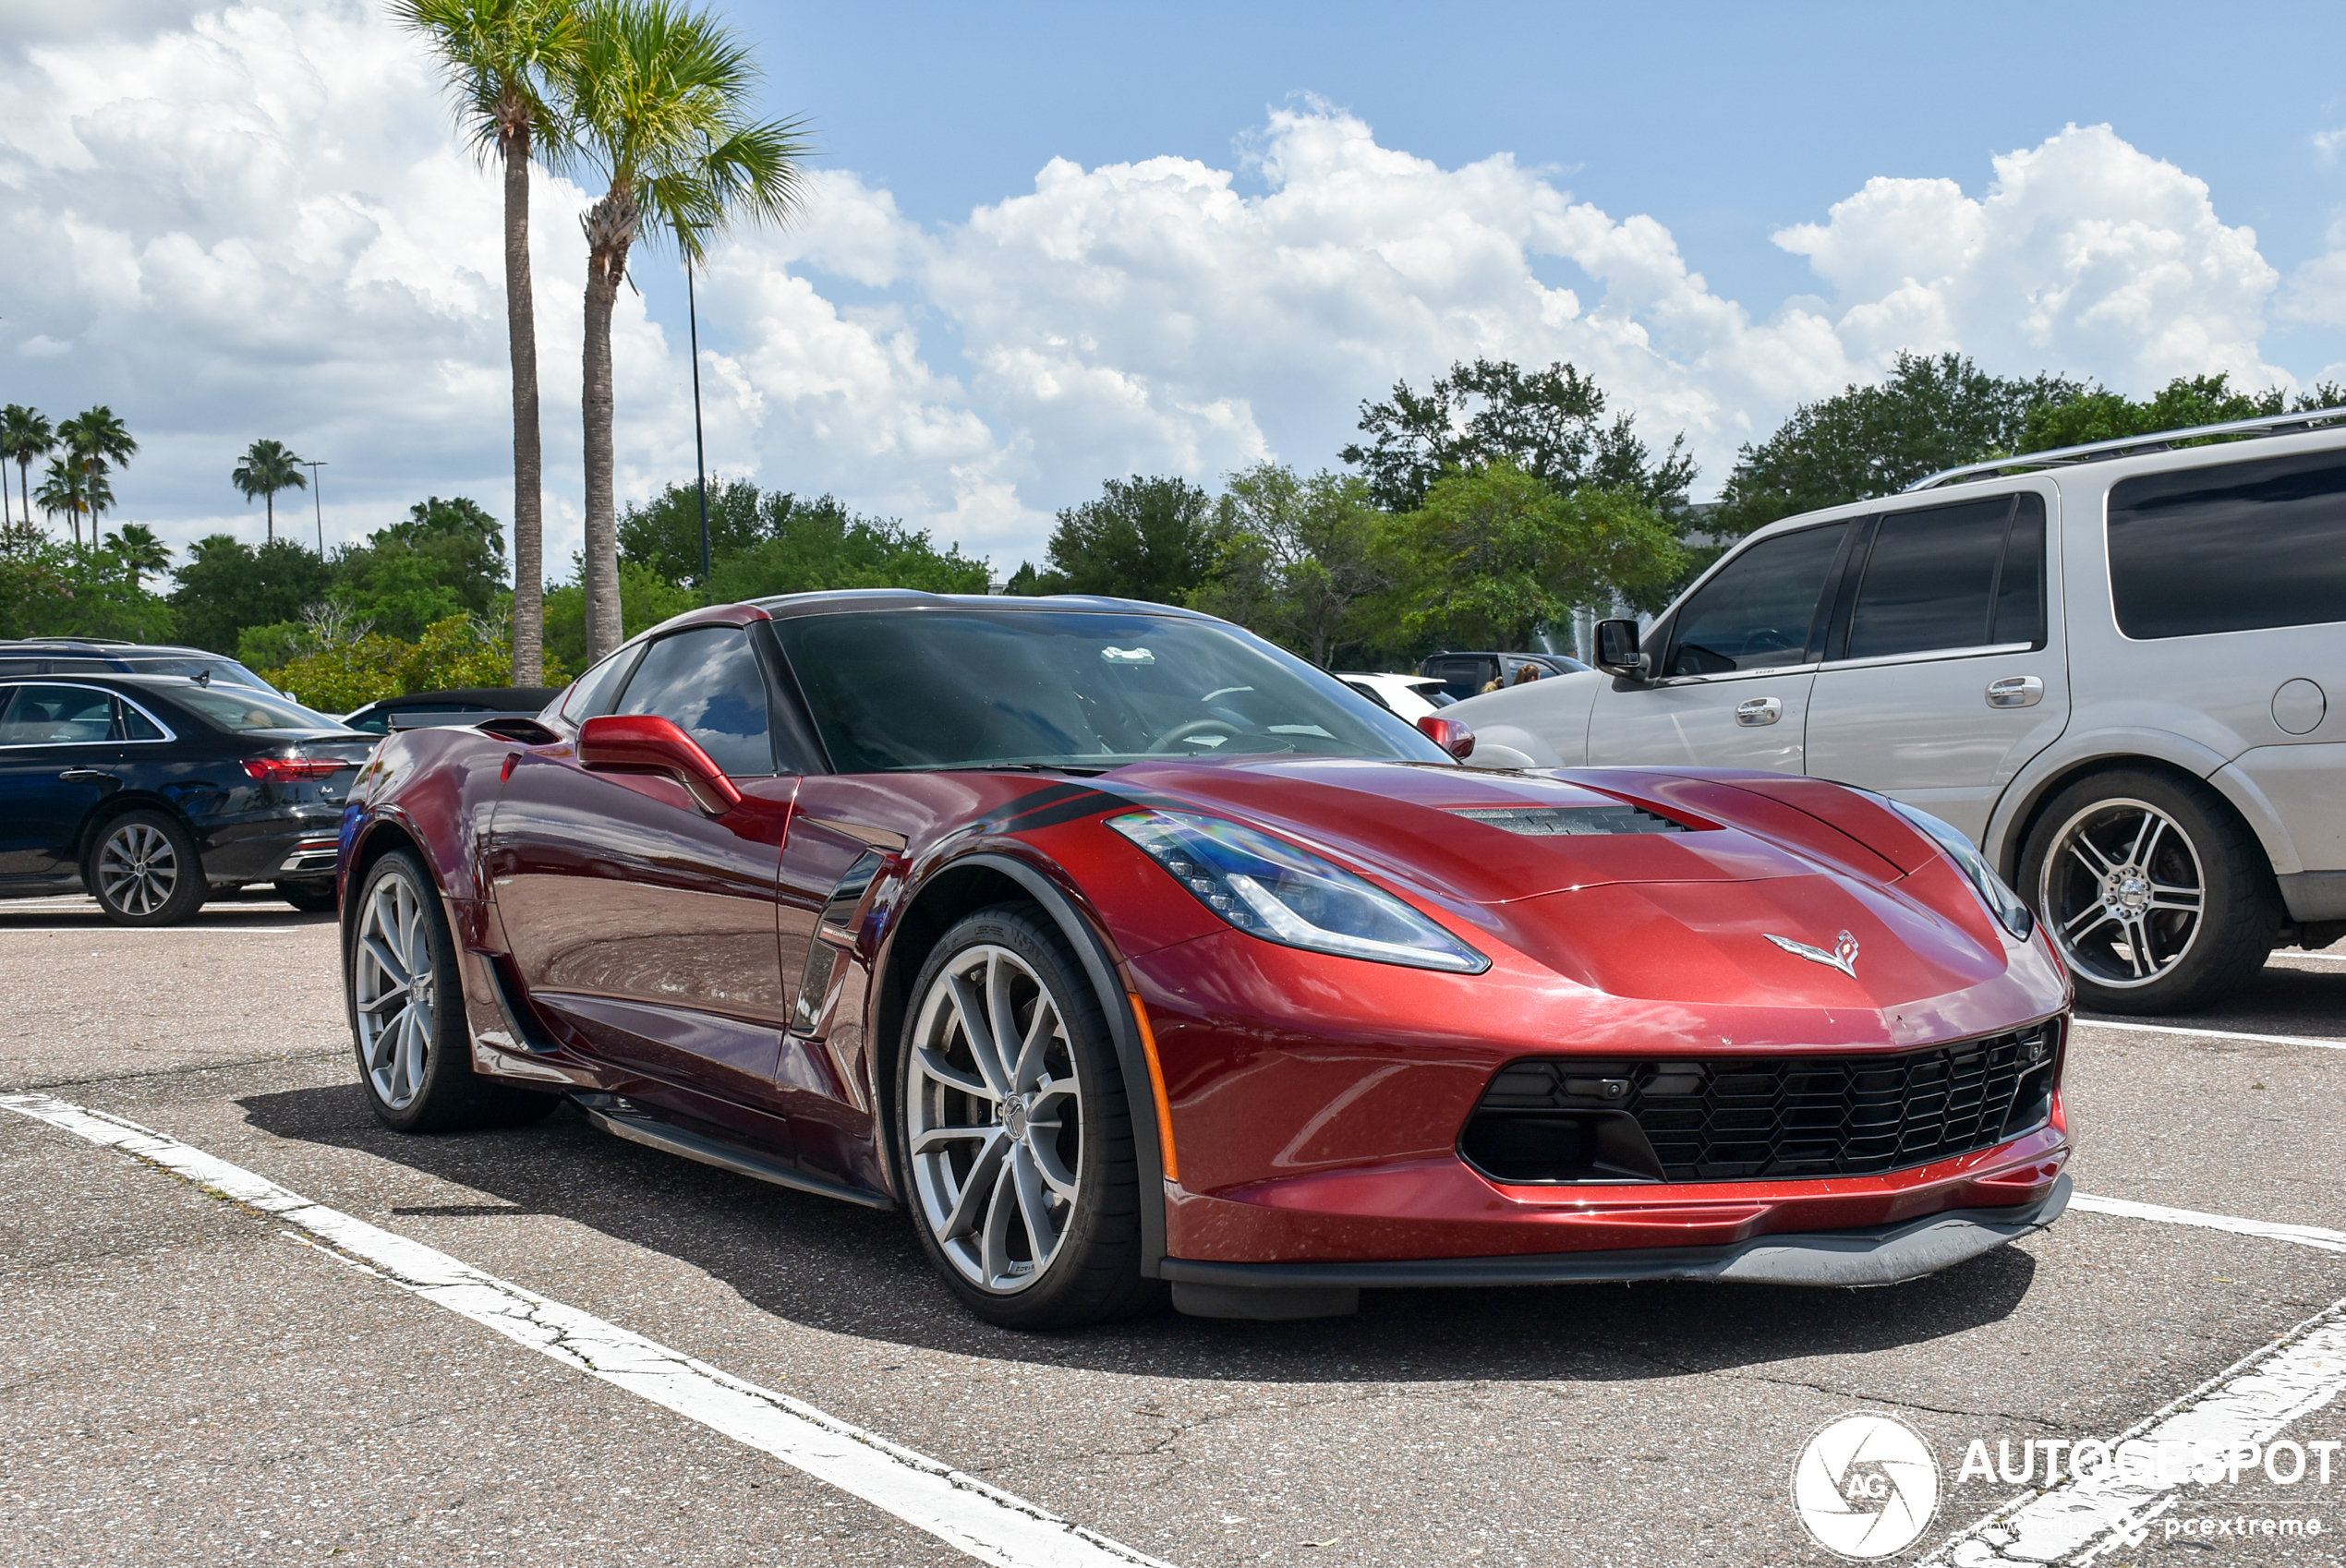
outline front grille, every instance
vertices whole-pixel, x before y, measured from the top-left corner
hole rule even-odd
[[[1687,1060],[1541,1058],[1512,1063],[1494,1077],[1460,1140],[1461,1152],[1491,1175],[1506,1180],[1616,1180],[1641,1170],[1642,1179],[1689,1182],[1871,1175],[1907,1168],[1994,1146],[2040,1125],[2049,1117],[2060,1041],[2057,1022],[1981,1039],[1894,1055],[1825,1055]]]
[[[1527,836],[1591,836],[1693,832],[1688,826],[1644,809],[1626,804],[1528,808],[1460,808],[1454,814]]]

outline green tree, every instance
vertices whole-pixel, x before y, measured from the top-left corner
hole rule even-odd
[[[49,420],[36,410],[25,405],[11,404],[0,410],[0,461],[14,461],[19,468],[19,496],[23,521],[30,524],[32,512],[28,472],[34,462],[49,455],[55,447],[55,433]],[[0,476],[0,490],[5,490],[5,477]]]
[[[766,538],[714,560],[709,597],[719,602],[824,589],[896,587],[937,593],[983,594],[988,590],[988,571],[985,561],[961,555],[957,544],[938,551],[928,531],[910,528],[900,521],[855,516],[828,496],[813,503],[798,503],[789,495],[768,497],[770,525]]]
[[[699,502],[696,484],[669,483],[647,502],[629,504],[617,522],[620,559],[644,563],[671,583],[692,583],[700,576]],[[712,476],[708,492],[708,517],[712,561],[745,550],[773,537],[776,508],[786,515],[793,501],[787,493],[763,497],[755,482]]]
[[[1932,358],[1902,351],[1891,374],[1880,385],[1852,385],[1832,397],[1801,406],[1763,443],[1744,446],[1722,492],[1720,508],[1703,521],[1709,532],[1732,537],[1797,513],[1895,492],[1931,473],[2022,449],[2035,411],[2066,405],[2086,392],[2079,381],[2045,373],[2025,381],[1989,375],[1967,357],[1951,352]]]
[[[98,518],[114,504],[113,491],[105,477],[114,470],[127,465],[139,448],[121,420],[105,405],[98,405],[59,424],[56,433],[67,452],[67,459],[80,477],[84,506],[91,518],[91,543],[93,548],[98,544]]]
[[[575,0],[393,0],[393,18],[421,36],[438,57],[455,105],[459,127],[484,157],[492,150],[502,164],[504,262],[515,464],[514,664],[519,684],[541,684],[543,673],[542,469],[538,382],[529,255],[529,165],[534,156],[558,168],[565,162],[567,127],[555,89],[572,69],[584,38]]]
[[[583,364],[586,643],[594,659],[611,651],[623,637],[614,501],[613,393],[610,322],[632,248],[648,227],[672,235],[688,259],[698,259],[707,242],[738,222],[780,221],[796,209],[804,181],[800,163],[807,150],[796,122],[753,120],[750,106],[759,76],[747,48],[709,13],[690,11],[672,0],[591,0],[583,13],[582,45],[562,74],[579,147],[608,184],[583,218],[588,247]]]
[[[169,641],[175,633],[175,621],[171,605],[136,584],[124,558],[111,547],[70,548],[44,537],[26,541],[26,548],[0,552],[0,636],[67,635],[120,638],[136,641]]]
[[[412,508],[406,519],[371,534],[364,543],[342,547],[333,557],[329,598],[353,619],[369,621],[390,637],[413,642],[431,624],[460,614],[485,615],[506,587],[503,537],[498,522],[469,498],[430,498]]]
[[[1680,547],[1667,523],[1633,492],[1587,485],[1566,496],[1504,459],[1481,468],[1453,472],[1435,482],[1423,507],[1395,520],[1389,547],[1397,583],[1395,621],[1408,632],[1503,651],[1526,650],[1539,626],[1566,620],[1577,607],[1639,594],[1676,575],[1682,565]]]
[[[134,593],[140,591],[140,578],[144,573],[163,572],[169,565],[172,551],[157,536],[142,525],[132,523],[120,525],[110,543],[127,572],[129,586]]]
[[[248,499],[263,498],[267,507],[267,542],[273,543],[273,495],[288,488],[307,488],[308,477],[300,472],[301,458],[280,441],[264,439],[254,441],[231,474],[232,484]]]
[[[51,459],[42,486],[33,493],[32,501],[49,515],[67,514],[71,521],[75,549],[81,548],[80,518],[87,513],[92,517],[91,540],[96,538],[95,514],[112,506],[114,500],[108,476],[102,466],[93,472],[68,456]]]
[[[1324,471],[1306,478],[1285,465],[1264,463],[1231,475],[1223,502],[1219,550],[1212,575],[1189,597],[1191,606],[1223,617],[1285,645],[1325,668],[1340,647],[1362,641],[1371,629],[1362,622],[1373,597],[1391,586],[1391,575],[1379,549],[1383,522],[1364,478]]]
[[[645,563],[623,560],[618,572],[622,615],[621,641],[707,602],[698,591],[671,583]],[[589,665],[586,626],[586,596],[582,581],[575,580],[549,589],[545,597],[546,649],[549,660],[559,659],[573,669],[582,670]]]
[[[2148,399],[2134,401],[2098,386],[2060,404],[2042,404],[2030,410],[2016,452],[2028,452],[2207,425],[2335,406],[2346,396],[2346,390],[2326,382],[2291,399],[2278,387],[2255,393],[2232,388],[2225,372],[2195,377],[2178,377]]]
[[[1051,570],[1028,580],[1039,592],[1106,595],[1182,606],[1206,578],[1217,558],[1216,506],[1206,491],[1177,476],[1134,476],[1105,481],[1102,497],[1060,512],[1046,550]]]
[[[1341,459],[1362,469],[1376,504],[1397,513],[1420,508],[1433,484],[1445,472],[1506,461],[1564,495],[1590,484],[1624,490],[1665,513],[1682,510],[1696,470],[1680,434],[1657,461],[1625,413],[1605,423],[1606,397],[1594,380],[1564,361],[1528,374],[1512,362],[1478,358],[1472,365],[1457,364],[1419,394],[1405,381],[1396,382],[1390,401],[1361,403],[1360,428],[1369,441],[1343,448]]]
[[[313,552],[290,541],[269,541],[257,549],[225,534],[215,534],[196,542],[174,575],[177,585],[170,599],[178,618],[181,636],[194,645],[234,657],[245,629],[299,620],[305,608],[325,599],[331,579],[329,566]]]

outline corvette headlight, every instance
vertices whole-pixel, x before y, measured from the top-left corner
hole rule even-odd
[[[1327,861],[1241,825],[1217,817],[1143,809],[1108,819],[1107,826],[1132,841],[1224,921],[1253,936],[1296,947],[1375,961],[1456,972],[1481,973],[1491,961],[1403,901]]]
[[[1988,864],[1965,834],[1952,825],[1929,814],[1888,797],[1880,797],[1887,804],[1935,841],[1957,862],[1991,912],[2016,937],[2026,942],[2033,931],[2036,919],[2031,911]]]

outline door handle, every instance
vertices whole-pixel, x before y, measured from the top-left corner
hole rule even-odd
[[[101,770],[77,767],[64,770],[57,776],[60,781],[71,783],[100,784],[110,784],[117,782],[115,776]]]
[[[1759,727],[1772,725],[1779,721],[1782,716],[1782,703],[1777,697],[1751,698],[1739,704],[1735,710],[1735,722],[1742,727]]]
[[[2032,674],[2002,678],[1989,682],[1986,688],[1986,696],[1989,706],[1998,708],[2020,708],[2035,706],[2041,701],[2044,692],[2043,681]]]

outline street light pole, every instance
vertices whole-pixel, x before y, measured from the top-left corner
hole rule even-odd
[[[322,480],[317,470],[330,464],[323,460],[315,461],[298,460],[301,465],[311,469],[313,499],[319,541],[319,553],[322,561],[324,554],[322,529]]]
[[[695,412],[696,469],[701,551],[700,589],[707,595],[711,571],[711,548],[707,500],[706,473],[697,342],[696,304],[694,283],[694,262],[689,247],[685,254],[688,291],[688,318],[692,360]]]

